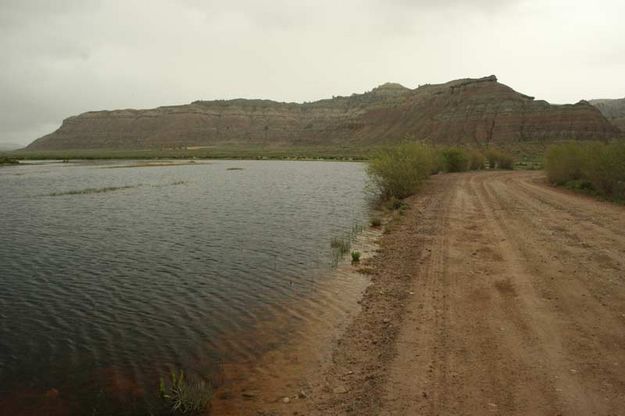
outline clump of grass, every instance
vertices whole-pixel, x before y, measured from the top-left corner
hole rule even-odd
[[[159,386],[159,395],[172,415],[199,415],[207,411],[209,408],[213,393],[213,389],[211,385],[203,381],[196,381],[192,382],[187,380],[182,369],[179,373],[171,372],[169,383],[166,383],[162,377]]]
[[[352,251],[351,254],[352,259],[352,263],[357,263],[360,261],[361,253],[358,251]]]
[[[372,227],[380,227],[382,223],[382,222],[381,218],[377,217],[375,217],[371,219],[370,223]]]
[[[590,193],[595,193],[615,200],[625,200],[625,143],[617,142],[608,144],[595,142],[578,143],[571,142],[551,146],[547,151],[545,158],[545,167],[549,181],[557,185],[563,185],[569,188]]]

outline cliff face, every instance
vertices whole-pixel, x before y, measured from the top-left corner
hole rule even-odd
[[[458,80],[436,85],[425,85],[413,90],[397,84],[385,84],[366,93],[302,104],[277,102],[266,100],[197,101],[187,105],[157,108],[148,110],[124,110],[89,112],[66,119],[58,130],[33,142],[28,148],[32,150],[81,149],[124,149],[163,148],[239,144],[316,145],[358,144],[363,145],[409,139],[423,139],[438,143],[492,143],[562,139],[602,139],[621,134],[597,109],[586,102],[570,105],[551,105],[516,92],[493,77]]]
[[[625,98],[620,99],[604,99],[590,100],[589,102],[600,110],[605,117],[618,127],[625,133]]]

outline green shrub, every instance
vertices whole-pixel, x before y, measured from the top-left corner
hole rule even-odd
[[[490,169],[504,169],[509,170],[513,169],[514,165],[514,159],[512,155],[500,149],[492,148],[488,148],[485,153],[485,156],[488,162]]]
[[[582,169],[582,177],[590,181],[595,189],[602,194],[620,199],[625,198],[625,143],[600,144],[596,143],[586,147],[585,160]]]
[[[393,198],[402,199],[415,193],[423,181],[436,169],[436,154],[429,145],[418,143],[406,143],[378,152],[370,161],[368,167],[368,173],[374,183],[379,190],[382,198],[386,200]]]
[[[184,373],[181,369],[179,373],[172,372],[170,376],[170,380],[167,385],[162,377],[159,386],[159,393],[161,398],[171,415],[198,415],[202,414],[208,410],[213,393],[213,389],[211,385],[203,381],[191,382],[187,381],[185,377]]]
[[[375,217],[371,219],[371,223],[370,221],[372,227],[380,227],[382,223],[382,221],[379,217]]]
[[[469,170],[481,170],[485,169],[486,165],[486,158],[483,153],[476,149],[470,149],[467,151],[469,159]]]
[[[568,143],[564,144],[553,145],[548,148],[545,157],[545,168],[548,180],[554,184],[561,185],[571,181],[579,180],[582,176],[582,167],[585,158],[584,153],[584,146],[578,143]]]
[[[469,169],[470,160],[467,151],[461,148],[453,147],[442,149],[441,153],[444,164],[444,171],[449,172],[463,172]]]
[[[352,251],[351,255],[352,259],[352,263],[357,263],[360,261],[361,253],[357,251]]]
[[[625,143],[621,142],[606,144],[596,142],[582,143],[571,142],[552,146],[548,149],[545,159],[545,167],[549,181],[557,185],[564,185],[571,189],[587,191],[593,191],[601,195],[620,200],[625,199]]]

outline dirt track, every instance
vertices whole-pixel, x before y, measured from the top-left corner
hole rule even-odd
[[[538,172],[492,172],[486,173],[442,175],[434,177],[423,193],[410,201],[411,206],[392,231],[381,240],[381,251],[372,265],[376,273],[363,301],[363,311],[353,322],[334,353],[334,359],[316,395],[312,397],[304,414],[408,415],[625,415],[625,208],[548,187]]]

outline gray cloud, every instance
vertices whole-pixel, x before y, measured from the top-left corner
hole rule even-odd
[[[0,10],[0,141],[26,143],[58,126],[65,117],[90,110],[133,107],[138,108],[184,103],[197,99],[263,97],[291,101],[303,101],[367,90],[389,80],[409,86],[464,77],[497,74],[501,81],[520,91],[556,102],[573,102],[582,98],[624,96],[622,75],[625,71],[625,31],[619,17],[625,15],[625,4],[619,0],[588,2],[580,0],[438,0],[348,0],[341,2],[326,0],[223,1],[203,0],[56,0],[2,0]]]

